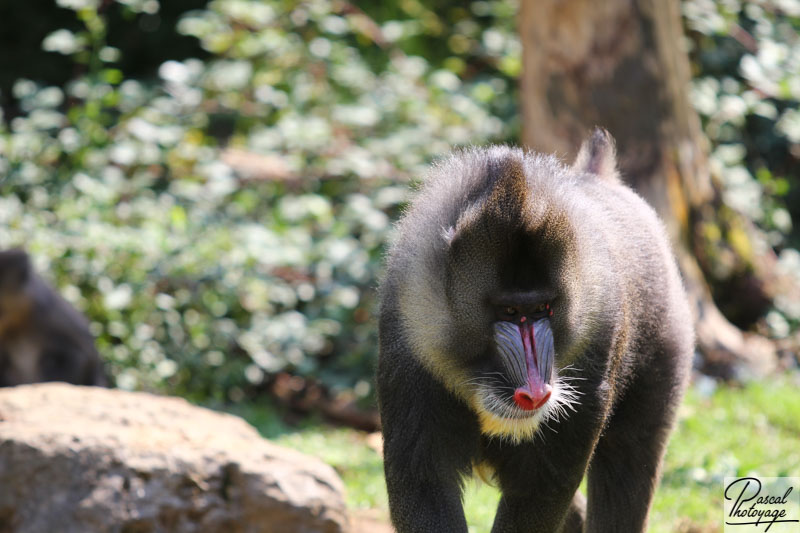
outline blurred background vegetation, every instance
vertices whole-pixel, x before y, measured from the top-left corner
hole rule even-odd
[[[176,393],[197,400],[238,401],[266,387],[279,372],[314,378],[333,390],[370,398],[375,345],[375,288],[390,227],[426,164],[455,145],[518,141],[519,127],[516,87],[521,51],[515,26],[516,0],[462,2],[401,0],[362,7],[335,1],[174,0],[162,6],[155,0],[33,0],[4,8],[0,18],[3,54],[0,60],[0,91],[3,113],[0,134],[0,247],[23,246],[34,256],[37,266],[92,322],[92,328],[118,387]],[[710,144],[714,173],[724,181],[725,203],[764,229],[784,268],[800,277],[800,232],[792,222],[800,219],[800,2],[785,0],[753,2],[694,0],[683,3],[694,74],[692,94]],[[759,316],[772,337],[788,337],[800,326],[800,302],[779,298]],[[721,252],[714,265],[721,280],[734,268]]]
[[[311,381],[335,395],[369,406],[373,397],[372,371],[376,355],[375,289],[391,227],[428,162],[457,145],[518,141],[520,127],[516,80],[521,70],[521,49],[516,29],[517,1],[405,0],[351,3],[335,0],[30,0],[0,5],[0,106],[0,248],[23,247],[31,254],[38,270],[87,316],[117,387],[182,395],[198,402],[227,406],[258,421],[248,405],[276,387],[301,390]],[[692,100],[702,119],[714,174],[722,183],[725,208],[742,214],[762,231],[782,270],[800,280],[800,0],[683,0],[686,41],[693,67]],[[775,340],[799,335],[800,300],[778,296],[745,324]],[[715,294],[724,294],[725,280],[740,266],[726,250],[732,242],[704,254],[714,262],[703,269],[719,281]],[[687,460],[675,483],[703,476]],[[693,392],[697,408],[718,392]],[[787,411],[800,414],[797,396]]]
[[[520,47],[514,31],[514,2],[375,3],[370,13],[343,2],[173,1],[165,13],[157,1],[38,0],[8,9],[0,18],[9,65],[2,69],[3,120],[0,132],[0,246],[25,246],[38,266],[88,318],[118,387],[175,393],[199,400],[242,400],[283,370],[367,399],[372,393],[371,372],[376,352],[375,289],[391,221],[408,197],[410,180],[420,176],[425,165],[454,145],[515,140],[518,130],[513,79],[520,70]],[[20,28],[37,27],[39,35],[20,37]]]

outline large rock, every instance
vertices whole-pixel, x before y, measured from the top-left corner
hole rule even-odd
[[[347,526],[342,483],[331,467],[312,457],[271,444],[240,418],[196,407],[181,399],[104,389],[51,383],[0,389],[0,533],[181,532],[269,533],[340,532]]]

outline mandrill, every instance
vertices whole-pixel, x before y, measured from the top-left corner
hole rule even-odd
[[[459,151],[438,163],[398,226],[381,289],[380,355],[377,373],[378,397],[383,426],[386,480],[392,521],[399,532],[467,532],[461,500],[463,479],[476,467],[502,490],[492,532],[644,532],[666,444],[687,379],[693,352],[693,328],[684,289],[663,228],[654,211],[618,178],[612,138],[599,128],[583,145],[572,167],[566,167],[557,158],[506,147],[477,148]],[[588,498],[577,491],[586,474]]]
[[[26,253],[21,250],[13,249],[0,252],[0,387],[47,381],[62,381],[75,384],[105,386],[107,382],[102,362],[97,352],[86,319],[36,274]]]

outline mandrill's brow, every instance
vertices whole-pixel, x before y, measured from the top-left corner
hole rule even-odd
[[[553,289],[537,289],[525,291],[518,290],[516,291],[502,291],[490,297],[489,303],[494,306],[532,307],[544,303],[549,303],[556,297],[556,293]]]

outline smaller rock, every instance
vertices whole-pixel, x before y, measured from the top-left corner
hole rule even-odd
[[[332,468],[317,459],[270,443],[259,436],[256,430],[240,418],[196,407],[181,399],[57,383],[48,383],[0,389],[0,531],[5,533],[168,532],[282,533],[341,532],[348,526],[341,481]]]

